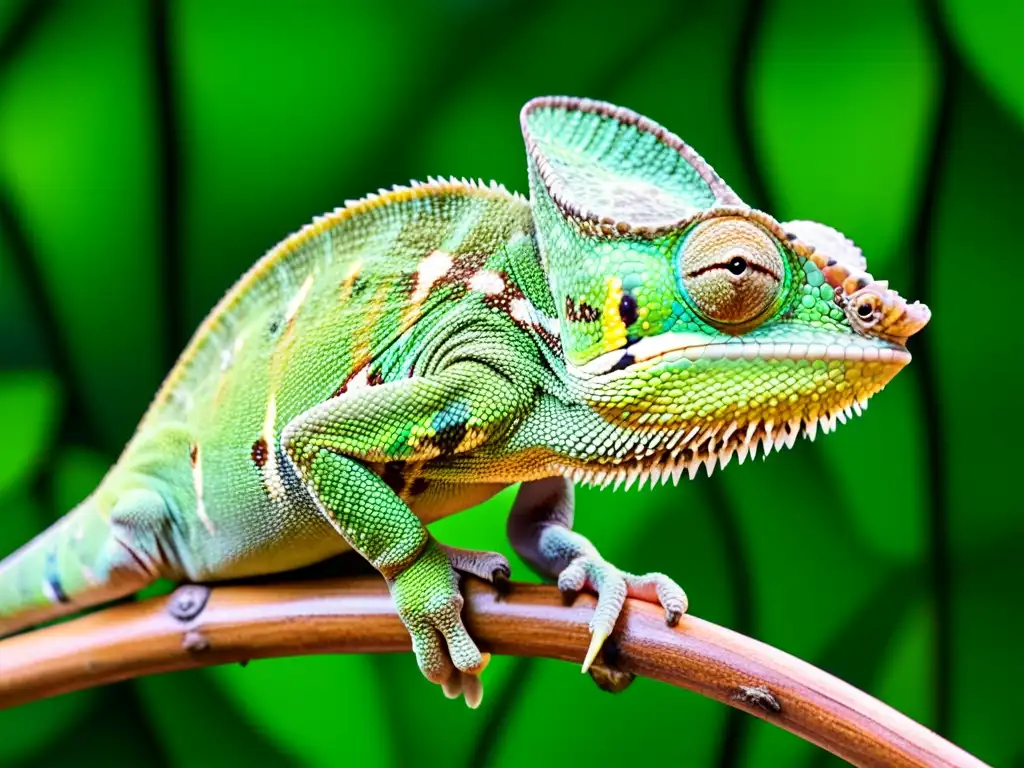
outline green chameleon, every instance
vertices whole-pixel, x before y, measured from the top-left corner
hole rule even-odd
[[[462,623],[458,572],[505,580],[510,568],[502,555],[448,547],[431,538],[428,523],[480,503],[510,484],[522,482],[507,525],[511,543],[528,563],[568,592],[588,588],[599,593],[584,670],[592,664],[628,596],[661,604],[671,625],[688,609],[684,591],[665,574],[629,575],[604,560],[588,540],[572,530],[574,481],[600,486],[664,481],[775,450],[846,420],[911,360],[904,342],[929,321],[928,307],[906,301],[868,273],[860,250],[837,231],[809,220],[783,223],[745,205],[704,160],[676,136],[643,116],[602,102],[560,97],[531,100],[520,113],[528,155],[530,201],[497,186],[442,179],[380,192],[316,219],[259,260],[206,318],[160,389],[124,452],[93,493],[61,520],[0,564],[0,635],[132,593],[160,577],[201,582],[286,571],[355,549],[385,577],[424,676],[475,707],[483,694],[479,676],[487,662]]]

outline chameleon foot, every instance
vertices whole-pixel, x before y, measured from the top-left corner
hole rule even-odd
[[[582,669],[585,674],[589,670],[602,646],[612,631],[624,604],[626,596],[662,605],[665,610],[667,624],[675,626],[689,605],[684,591],[666,575],[659,573],[635,575],[623,571],[595,555],[582,555],[573,559],[558,576],[558,588],[564,592],[573,594],[587,587],[598,593],[598,603],[590,623],[592,638]]]
[[[439,684],[450,698],[463,694],[469,707],[476,708],[483,697],[479,676],[489,662],[490,655],[481,653],[465,628],[460,615],[464,601],[458,589],[458,578],[441,546],[431,540],[413,564],[388,582],[399,615],[411,635],[413,650],[422,673],[432,682]]]
[[[496,552],[475,550],[439,545],[441,549],[447,556],[453,568],[457,571],[473,575],[492,583],[499,587],[506,585],[510,576],[510,566],[505,556]]]

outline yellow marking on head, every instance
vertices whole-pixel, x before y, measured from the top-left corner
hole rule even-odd
[[[621,279],[617,277],[609,277],[606,282],[607,289],[604,307],[601,314],[602,336],[602,345],[604,349],[609,351],[625,346],[627,338],[627,328],[620,315],[620,304],[623,293]]]

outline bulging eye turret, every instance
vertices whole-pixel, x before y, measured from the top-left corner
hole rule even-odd
[[[775,241],[765,230],[753,222],[739,217],[710,219],[697,224],[686,237],[682,246],[680,267],[684,287],[698,313],[712,324],[719,325],[743,324],[757,318],[774,305],[784,281],[785,267]]]

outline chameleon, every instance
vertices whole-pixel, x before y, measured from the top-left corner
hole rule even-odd
[[[631,574],[607,562],[589,540],[572,529],[574,484],[616,487],[673,482],[785,447],[843,424],[911,360],[905,342],[928,322],[931,311],[871,277],[860,248],[835,229],[807,219],[782,223],[745,203],[688,144],[650,119],[602,101],[545,96],[528,101],[519,115],[527,153],[528,199],[498,184],[439,178],[380,191],[317,218],[268,251],[230,290],[200,325],[157,393],[121,455],[93,492],[56,523],[0,563],[0,636],[132,594],[159,578],[203,583],[289,571],[354,549],[384,576],[424,677],[476,708],[482,697],[481,673],[489,660],[464,627],[459,579],[465,572],[499,584],[511,573],[504,555],[443,545],[428,532],[429,523],[479,504],[509,485],[520,484],[506,524],[513,550],[566,593],[589,589],[598,594],[583,671],[593,665],[628,596],[661,605],[670,626],[689,608],[686,593],[665,573]]]

